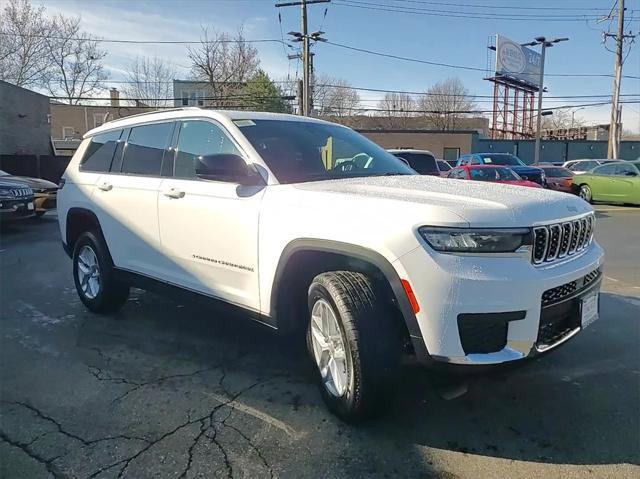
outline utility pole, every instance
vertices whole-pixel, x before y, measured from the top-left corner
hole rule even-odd
[[[312,92],[311,87],[311,78],[312,72],[310,46],[310,41],[327,41],[320,36],[325,32],[318,31],[308,34],[307,5],[321,3],[327,3],[332,0],[301,0],[299,1],[280,3],[276,4],[275,7],[301,6],[301,32],[289,32],[288,34],[294,36],[293,41],[302,42],[302,55],[303,69],[302,92],[302,101],[300,102],[302,109],[301,114],[308,117],[311,113],[311,107],[312,103],[311,96]]]
[[[534,157],[534,164],[538,164],[540,160],[540,146],[541,138],[542,116],[543,116],[542,109],[542,102],[544,86],[544,74],[546,49],[551,47],[555,44],[560,42],[570,40],[567,38],[559,38],[549,41],[547,41],[545,37],[541,36],[536,38],[531,42],[521,46],[530,46],[541,45],[541,62],[539,78],[538,103],[537,108],[537,120],[536,135]]]
[[[624,0],[618,0],[618,17],[617,32],[615,35],[608,33],[604,33],[605,41],[607,37],[615,37],[616,42],[615,65],[610,119],[607,157],[610,159],[618,159],[619,101],[623,59],[623,46],[625,38],[634,38],[634,35],[624,35],[624,13],[625,11]]]

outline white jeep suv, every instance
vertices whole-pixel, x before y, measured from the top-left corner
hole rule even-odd
[[[593,239],[595,219],[592,208],[580,198],[552,191],[421,176],[397,158],[349,128],[319,120],[289,115],[185,108],[130,117],[105,124],[88,132],[67,168],[58,200],[59,224],[65,250],[73,259],[73,275],[80,299],[92,311],[105,314],[125,304],[131,286],[184,291],[243,309],[251,318],[284,332],[306,331],[308,350],[317,367],[323,398],[332,411],[347,420],[358,420],[383,405],[402,355],[412,355],[419,363],[471,369],[528,358],[566,342],[597,317],[603,251]]]

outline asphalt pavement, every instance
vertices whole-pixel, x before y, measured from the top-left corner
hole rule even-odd
[[[215,477],[225,478],[410,477],[465,478],[638,478],[640,472],[640,208],[598,207],[597,238],[607,252],[600,319],[563,347],[516,370],[472,379],[468,393],[452,401],[440,398],[428,373],[413,367],[404,372],[397,400],[383,417],[360,426],[346,425],[327,412],[312,381],[312,369],[304,353],[253,322],[136,290],[122,311],[112,316],[95,316],[82,307],[73,286],[70,261],[61,249],[55,214],[1,229],[0,246],[0,478],[76,477],[80,478]]]

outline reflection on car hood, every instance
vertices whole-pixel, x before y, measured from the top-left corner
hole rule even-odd
[[[401,202],[408,202],[418,206],[422,204],[447,210],[457,217],[463,217],[471,226],[529,226],[574,216],[592,211],[590,204],[577,197],[543,189],[484,182],[454,180],[431,176],[409,175],[405,176],[367,177],[296,184],[295,187],[302,190],[341,194]]]
[[[12,176],[5,176],[1,177],[0,181],[11,183],[19,183],[30,187],[35,190],[46,189],[51,189],[58,188],[58,185],[50,181],[44,179],[29,177],[16,176],[10,175]]]

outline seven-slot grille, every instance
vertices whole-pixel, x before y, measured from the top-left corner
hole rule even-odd
[[[12,188],[11,190],[10,188],[10,193],[12,196],[17,198],[31,196],[33,191],[29,188]]]
[[[552,261],[572,255],[582,250],[588,246],[592,239],[595,223],[595,219],[593,214],[588,215],[571,221],[553,224],[534,228],[533,260],[534,264],[540,264]]]

